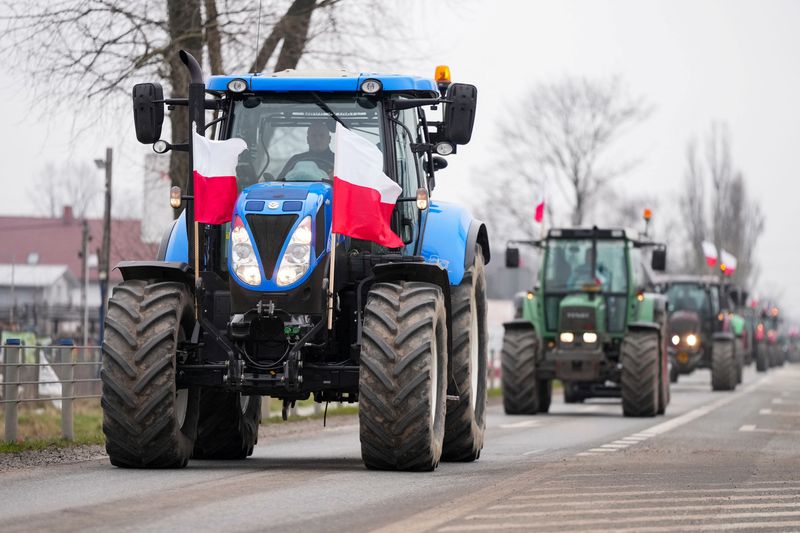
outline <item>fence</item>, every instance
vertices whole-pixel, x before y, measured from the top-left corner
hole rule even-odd
[[[16,441],[18,429],[18,407],[23,403],[46,402],[60,402],[61,414],[61,432],[64,439],[74,440],[73,405],[74,400],[100,398],[100,386],[99,371],[101,363],[100,347],[78,347],[69,342],[54,346],[25,346],[17,339],[8,339],[2,347],[2,396],[0,400],[5,412],[5,441]]]

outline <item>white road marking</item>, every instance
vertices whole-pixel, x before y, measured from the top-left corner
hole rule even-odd
[[[786,500],[797,501],[798,494],[789,495],[745,495],[707,496],[642,498],[636,497],[621,499],[601,500],[602,505],[614,505],[658,503],[662,504],[680,502],[695,502],[699,501],[710,502],[748,501],[761,500]],[[570,501],[560,500],[556,502],[538,502],[513,504],[500,504],[489,507],[489,509],[513,509],[540,508],[544,506],[573,507],[590,507],[595,508],[599,505],[597,500],[584,500]],[[662,509],[667,508],[663,504]],[[630,508],[634,510],[640,508]]]
[[[581,452],[576,454],[578,456],[595,456],[600,455],[602,454],[590,452]]]
[[[590,412],[596,412],[600,410],[600,406],[596,405],[591,405],[589,406],[583,406],[578,410],[581,412],[585,412],[583,413]]]
[[[755,425],[742,425],[739,429],[739,431],[748,432],[750,432],[755,431],[756,427]]]
[[[599,453],[606,452],[616,452],[617,450],[618,449],[610,448],[594,448],[589,450],[589,452],[601,452]]]
[[[612,443],[608,443],[610,444],[604,444],[600,447],[603,448],[624,449],[629,447],[631,443],[618,444]]]
[[[632,445],[638,444],[639,440],[634,440],[620,439],[622,440],[617,440],[612,442],[611,444],[624,444],[629,446]]]
[[[535,420],[528,420],[519,422],[507,424],[501,424],[499,428],[507,429],[526,428],[530,428],[540,426],[542,422]]]
[[[754,425],[744,425],[739,428],[739,431],[752,432],[766,433],[779,434],[787,434],[800,435],[800,430],[787,430],[779,429],[759,428]]]
[[[604,495],[615,499],[624,496],[639,496],[643,497],[650,496],[676,494],[684,495],[691,494],[722,493],[740,494],[745,493],[758,493],[763,494],[769,492],[783,493],[792,492],[800,495],[800,485],[790,487],[760,487],[738,488],[702,488],[680,489],[647,490],[625,491],[609,492],[608,488],[599,487],[596,491],[569,492],[568,494],[551,492],[510,496],[508,500],[540,500],[574,498],[594,498],[596,503],[600,503]]]
[[[764,409],[760,409],[759,412],[760,415],[767,415],[772,414],[772,409],[766,408]]]
[[[612,524],[652,522],[702,520],[717,520],[723,516],[725,520],[738,519],[792,517],[800,517],[800,511],[770,511],[768,512],[737,512],[721,514],[704,513],[700,514],[689,514],[677,516],[673,514],[654,514],[647,516],[637,516],[617,517],[568,520],[560,519],[553,521],[537,521],[536,526],[540,528],[556,526],[561,527],[576,527],[589,526],[597,524]],[[499,524],[495,523],[481,525],[493,528],[498,525],[508,527],[523,526],[530,529],[531,524],[527,522],[518,524],[508,523]],[[512,513],[502,518],[516,518],[542,516],[542,513]],[[496,520],[498,515],[473,515],[465,517],[468,520]],[[773,526],[779,524],[781,522],[773,522]],[[553,517],[552,512],[545,514]],[[694,530],[694,524],[690,529]]]
[[[686,525],[674,526],[649,526],[645,527],[637,526],[599,530],[593,529],[591,533],[617,533],[621,531],[634,531],[638,533],[682,533],[689,529],[694,532],[732,531],[733,530],[753,530],[782,528],[786,530],[795,530],[800,527],[800,521],[785,521],[775,522],[769,520],[765,521],[755,521],[728,523],[726,522],[714,524],[694,524],[688,529]]]
[[[547,448],[539,448],[541,449],[536,449],[526,452],[521,455],[526,456],[532,455],[543,452],[547,450]]]
[[[784,400],[780,398],[774,398],[771,403],[774,404],[783,404],[784,402]]]
[[[666,511],[674,512],[681,511],[697,511],[706,510],[710,508],[715,510],[774,509],[795,509],[800,508],[800,503],[796,502],[749,503],[721,504],[717,502],[709,502],[708,504],[682,505],[670,506],[666,509],[663,505],[644,507],[628,507],[607,509],[575,510],[583,515],[587,514],[594,515],[632,514],[642,512],[649,514]],[[553,511],[531,511],[509,512],[490,514],[481,514],[469,515],[465,519],[485,519],[535,517],[542,517],[553,516]],[[639,520],[646,521],[646,519],[640,519]]]

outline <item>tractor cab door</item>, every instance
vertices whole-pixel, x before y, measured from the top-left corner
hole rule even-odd
[[[395,210],[395,230],[406,245],[406,253],[413,254],[420,237],[421,216],[415,200],[418,188],[426,186],[419,156],[412,149],[412,144],[424,142],[420,133],[418,113],[416,109],[398,110],[391,122],[394,141],[394,166],[395,178],[402,189],[401,197],[409,200],[399,201]]]

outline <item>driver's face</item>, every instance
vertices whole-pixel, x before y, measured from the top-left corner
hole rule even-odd
[[[323,152],[329,149],[330,139],[330,134],[325,126],[321,124],[317,125],[313,125],[308,128],[307,135],[307,143],[311,152]]]

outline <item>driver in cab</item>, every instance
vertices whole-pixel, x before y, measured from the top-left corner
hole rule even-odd
[[[330,148],[331,134],[326,124],[321,121],[313,122],[308,128],[306,138],[309,150],[292,156],[285,165],[286,173],[284,177],[285,181],[302,181],[327,179],[333,171],[334,161],[334,154]]]
[[[587,248],[584,254],[584,263],[576,268],[572,273],[568,283],[571,288],[575,289],[580,288],[586,285],[594,285],[601,286],[605,285],[607,281],[604,273],[605,269],[602,265],[598,265],[596,272],[593,266],[595,256],[592,248]]]

